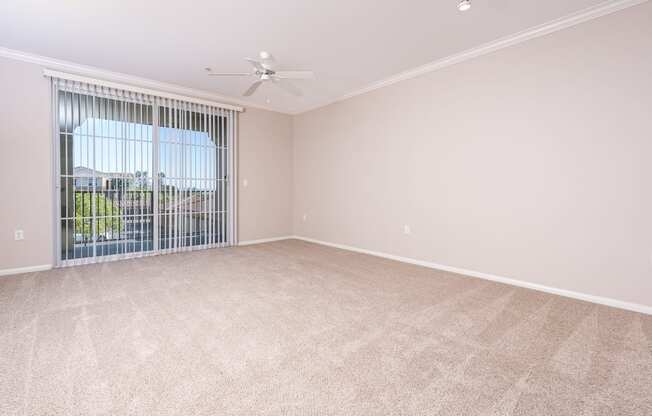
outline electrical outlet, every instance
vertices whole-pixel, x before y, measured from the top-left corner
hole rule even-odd
[[[248,181],[247,179],[243,179],[243,187],[247,188],[246,187],[248,186]]]
[[[305,222],[307,221],[308,216],[305,212],[302,217],[302,221]]]
[[[411,229],[409,225],[404,225],[403,229],[403,233],[406,235],[412,234],[411,233]]]
[[[16,241],[23,240],[24,240],[24,231],[22,230],[15,230],[15,234],[14,237]]]

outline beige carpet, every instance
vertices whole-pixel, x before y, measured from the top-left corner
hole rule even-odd
[[[652,415],[652,317],[292,240],[268,244],[155,257],[0,278],[0,415],[557,415]]]

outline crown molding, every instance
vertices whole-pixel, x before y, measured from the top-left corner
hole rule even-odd
[[[270,107],[251,103],[238,98],[210,93],[204,90],[195,89],[112,71],[105,70],[98,68],[2,47],[0,45],[0,57],[23,61],[40,65],[48,69],[64,71],[72,74],[128,84],[133,86],[149,88],[170,93],[184,95],[192,97],[265,110],[283,114],[298,115],[406,80],[410,79],[487,54],[586,22],[624,9],[648,2],[650,0],[608,0],[600,4],[531,28],[449,56],[391,76],[345,94],[334,99],[327,99],[318,104],[299,111],[283,111]]]
[[[328,100],[305,110],[289,113],[295,115],[304,113],[385,87],[402,81],[407,80],[481,56],[495,51],[515,45],[589,21],[630,7],[645,3],[650,0],[609,0],[597,5],[511,35],[506,36],[482,45],[467,50],[423,65],[394,75],[343,95],[335,99]]]
[[[135,87],[141,87],[172,94],[177,94],[194,98],[219,102],[251,108],[256,108],[276,112],[281,112],[273,108],[252,104],[244,100],[228,96],[214,94],[206,91],[163,82],[99,68],[75,63],[3,47],[0,46],[0,57],[36,64],[42,66],[46,69],[65,72],[78,76],[96,78],[105,81],[126,84]]]

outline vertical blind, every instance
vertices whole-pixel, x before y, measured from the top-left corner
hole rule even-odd
[[[236,241],[235,212],[235,153],[237,121],[237,109],[134,90],[80,80],[51,76],[54,141],[56,236],[55,252],[60,266],[187,250],[233,245]]]

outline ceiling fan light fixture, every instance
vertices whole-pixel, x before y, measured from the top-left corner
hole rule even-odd
[[[260,85],[266,82],[271,82],[275,85],[296,96],[302,96],[302,91],[287,80],[303,80],[314,79],[314,75],[312,71],[280,70],[275,70],[275,61],[273,56],[269,52],[261,51],[259,54],[261,60],[246,58],[244,59],[253,66],[253,72],[212,72],[211,68],[205,68],[209,76],[224,77],[236,77],[240,76],[255,77],[256,79],[242,95],[248,97],[256,92]]]
[[[471,1],[469,0],[463,0],[459,2],[458,6],[458,10],[463,12],[469,10],[471,7]]]

